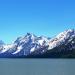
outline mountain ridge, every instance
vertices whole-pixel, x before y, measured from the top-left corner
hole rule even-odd
[[[23,57],[21,56],[26,57],[47,57],[48,59],[48,56],[51,57],[53,56],[53,58],[55,54],[56,56],[54,57],[57,57],[60,53],[61,55],[61,52],[64,52],[69,51],[67,53],[73,50],[74,53],[75,47],[75,30],[74,29],[70,29],[68,30],[67,30],[63,32],[62,32],[56,36],[57,37],[51,38],[49,40],[49,37],[39,36],[39,37],[31,33],[27,33],[26,35],[22,37],[18,37],[14,42],[14,43],[7,45],[9,44],[4,44],[1,40],[0,47],[0,57]],[[59,54],[57,54],[58,52]]]

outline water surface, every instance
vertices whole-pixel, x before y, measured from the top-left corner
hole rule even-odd
[[[2,58],[1,60],[0,58],[0,75],[75,75],[75,59],[6,59]]]

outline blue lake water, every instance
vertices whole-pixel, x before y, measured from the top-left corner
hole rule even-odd
[[[75,75],[75,59],[5,59],[1,58],[0,61],[0,75]]]

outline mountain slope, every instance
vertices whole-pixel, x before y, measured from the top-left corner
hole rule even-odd
[[[51,49],[62,44],[66,44],[64,43],[71,41],[75,36],[75,30],[74,29],[71,29],[67,30],[63,32],[62,32],[59,34],[54,38],[49,41],[49,49]]]

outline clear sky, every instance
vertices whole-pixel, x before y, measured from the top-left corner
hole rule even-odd
[[[51,37],[56,35],[61,32],[67,29],[75,28],[75,0],[0,0],[0,39],[4,41],[6,43],[10,43],[14,40],[19,36],[25,35],[28,32],[33,33],[37,35],[43,35]]]

